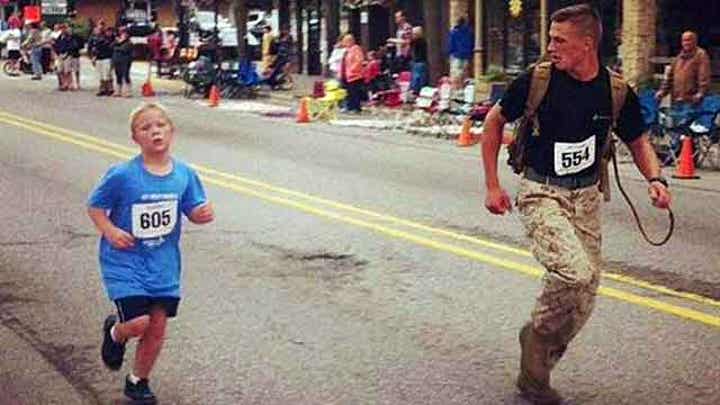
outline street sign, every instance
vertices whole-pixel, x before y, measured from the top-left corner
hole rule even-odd
[[[67,14],[67,0],[42,0],[41,7],[42,5],[42,15],[63,15]]]

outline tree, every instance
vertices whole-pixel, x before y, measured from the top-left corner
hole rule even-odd
[[[247,19],[248,13],[246,0],[233,0],[232,5],[237,32],[237,52],[239,60],[245,60],[247,56],[246,42],[247,28]]]

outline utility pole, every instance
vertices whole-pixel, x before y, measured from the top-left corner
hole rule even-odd
[[[236,27],[237,41],[237,52],[239,60],[244,61],[247,56],[246,44],[247,26],[247,19],[248,13],[246,0],[233,0],[233,10]]]
[[[430,84],[435,83],[443,70],[444,64],[442,50],[442,30],[446,28],[439,23],[441,15],[442,0],[423,0],[424,37],[428,45],[428,56],[429,78]]]

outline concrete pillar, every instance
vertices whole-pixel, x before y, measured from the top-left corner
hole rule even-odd
[[[623,77],[632,84],[636,84],[651,73],[650,57],[655,56],[656,34],[656,20],[657,16],[656,7],[656,0],[623,1],[623,18],[621,55],[623,62]]]
[[[485,62],[485,55],[486,51],[485,47],[484,28],[484,0],[475,0],[475,22],[474,26],[475,40],[475,44],[473,66],[473,76],[476,80],[485,73],[486,69]]]

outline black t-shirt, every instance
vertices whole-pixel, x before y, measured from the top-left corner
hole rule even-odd
[[[587,82],[578,81],[566,73],[553,68],[547,92],[538,109],[539,136],[528,136],[527,153],[527,165],[542,175],[550,175],[555,176],[592,174],[598,170],[602,150],[612,119],[612,106],[609,72],[602,67],[597,77]],[[645,129],[637,96],[629,87],[626,100],[618,118],[615,132],[623,142],[629,143],[641,136]],[[509,121],[514,121],[523,115],[530,87],[531,70],[524,73],[511,83],[508,90],[500,102],[503,116]],[[595,136],[594,147],[590,139]],[[594,162],[590,155],[594,151]]]
[[[413,62],[427,62],[427,41],[423,38],[418,38],[411,41],[412,57]]]

